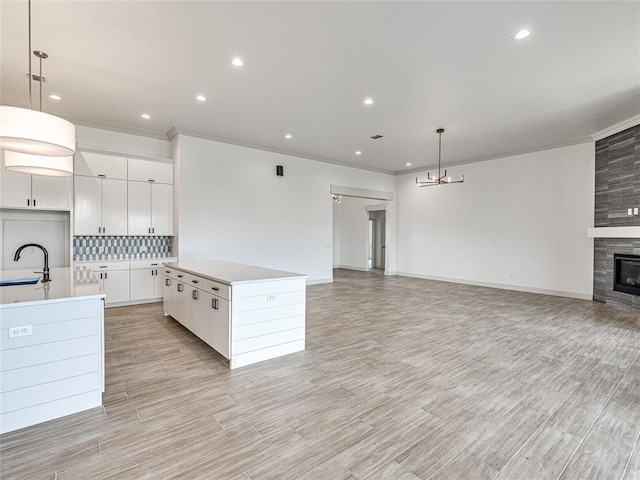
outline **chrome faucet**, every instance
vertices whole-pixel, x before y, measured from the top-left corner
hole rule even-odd
[[[32,243],[28,243],[30,244],[25,244],[19,247],[14,256],[14,261],[19,261],[22,250],[28,247],[36,247],[42,250],[44,254],[44,260],[43,277],[42,282],[48,282],[51,280],[49,275],[50,275],[49,265],[48,260],[48,252],[45,247],[38,244]]]

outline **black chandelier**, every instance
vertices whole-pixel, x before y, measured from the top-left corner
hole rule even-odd
[[[456,180],[452,180],[450,176],[448,178],[446,168],[443,173],[445,174],[441,175],[441,141],[442,133],[445,131],[444,128],[440,128],[435,131],[439,134],[439,142],[438,165],[438,175],[432,178],[428,172],[427,176],[427,180],[423,181],[419,181],[416,176],[416,184],[420,187],[447,184],[460,183],[464,183],[464,175],[461,175],[460,179]]]

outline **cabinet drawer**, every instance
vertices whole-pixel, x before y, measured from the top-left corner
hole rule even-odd
[[[162,269],[162,261],[157,260],[153,261],[134,261],[130,262],[130,266],[131,270],[148,269],[158,269],[158,270]],[[163,274],[165,274],[164,272],[163,270]]]
[[[230,300],[230,294],[231,286],[218,282],[212,280],[206,279],[205,283],[204,288],[207,292],[225,299]]]
[[[80,265],[86,266],[95,272],[108,271],[125,270],[129,270],[130,266],[130,262],[122,262],[119,261],[115,262],[93,262]]]

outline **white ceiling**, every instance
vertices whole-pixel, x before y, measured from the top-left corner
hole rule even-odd
[[[66,116],[77,122],[165,134],[173,125],[229,141],[320,159],[391,172],[402,172],[437,164],[437,128],[443,126],[443,165],[449,165],[585,141],[589,135],[640,113],[640,2],[398,2],[355,2],[69,1],[33,0],[33,48],[47,51],[45,92],[62,95],[60,103],[44,98],[44,110]],[[1,2],[1,104],[27,106],[27,0]],[[524,26],[534,31],[529,38],[517,42],[510,37]],[[230,62],[235,55],[244,58],[245,66],[237,69]],[[375,98],[373,106],[362,105],[365,96]],[[206,94],[206,104],[195,100],[196,94]],[[376,133],[385,136],[378,141],[368,138]],[[140,119],[141,112],[151,114],[151,120]]]

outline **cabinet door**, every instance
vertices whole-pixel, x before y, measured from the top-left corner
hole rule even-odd
[[[102,220],[103,234],[110,235],[127,235],[127,181],[103,178],[102,181]]]
[[[188,305],[189,305],[187,301],[190,294],[190,290],[187,285],[179,281],[174,282],[175,288],[174,286],[175,303],[174,307],[175,315],[171,315],[182,324],[186,326],[187,309]]]
[[[204,341],[227,359],[230,357],[230,319],[229,315],[230,311],[229,307],[230,305],[228,300],[202,292],[197,318],[197,335]]]
[[[176,295],[175,280],[167,276],[162,277],[158,277],[163,279],[162,291],[164,312],[176,319],[176,310],[175,306],[176,302]]]
[[[5,207],[31,207],[31,175],[9,171],[2,165],[0,168],[0,206]]]
[[[173,186],[171,185],[154,183],[151,188],[151,224],[153,235],[162,235],[169,236],[173,235]]]
[[[32,205],[37,208],[67,210],[71,210],[72,195],[73,189],[71,176],[65,177],[50,177],[35,175],[32,178]]]
[[[104,279],[104,292],[106,296],[105,302],[108,304],[111,303],[125,302],[130,300],[129,285],[129,270],[116,270],[112,271],[102,272]]]
[[[74,173],[77,175],[98,177],[101,176],[108,178],[127,180],[127,158],[90,152],[77,152],[74,157]]]
[[[101,179],[92,177],[74,176],[74,235],[99,235],[101,224]]]
[[[151,180],[157,183],[173,184],[173,163],[163,163],[155,161],[151,161],[134,159],[128,159],[128,180],[147,182]]]
[[[128,181],[128,231],[129,235],[147,235],[151,234],[151,184],[149,183]]]
[[[161,267],[155,267],[153,271],[154,272],[152,277],[154,285],[154,298],[161,298],[163,295],[164,284]]]
[[[155,291],[155,278],[153,269],[132,269],[130,272],[130,300],[143,300],[156,298]]]

